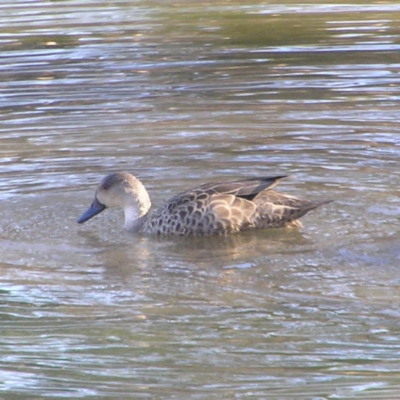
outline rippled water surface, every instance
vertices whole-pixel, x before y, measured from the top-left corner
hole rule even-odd
[[[199,399],[225,398],[319,399],[394,399],[400,397],[400,296],[399,195],[400,5],[396,2],[264,2],[26,1],[0,3],[0,275],[0,398],[150,398]],[[315,200],[336,200],[303,218],[303,230],[284,229],[213,238],[162,238],[135,236],[122,230],[122,213],[110,209],[81,227],[75,221],[91,202],[96,184],[106,173],[126,169],[140,178],[148,189],[155,207],[176,193],[201,182],[258,175],[290,174],[292,178],[280,184],[281,191]]]

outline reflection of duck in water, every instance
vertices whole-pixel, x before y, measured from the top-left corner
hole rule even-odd
[[[330,201],[314,202],[300,199],[271,190],[284,176],[261,178],[252,178],[241,180],[218,183],[209,183],[181,193],[174,197],[153,213],[149,213],[151,203],[148,193],[140,181],[130,174],[125,172],[111,174],[105,177],[97,188],[94,201],[88,210],[79,218],[78,223],[82,223],[88,220],[108,207],[121,207],[125,214],[125,229],[136,232],[155,234],[199,235],[210,234],[223,234],[255,229],[276,228],[290,225],[301,226],[298,219],[308,212]]]

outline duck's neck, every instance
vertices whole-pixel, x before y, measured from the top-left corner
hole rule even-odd
[[[129,207],[124,209],[125,218],[124,229],[131,231],[137,232],[143,224],[147,218],[147,211],[149,210],[143,210],[142,212],[138,212],[137,208],[131,207],[133,208]]]

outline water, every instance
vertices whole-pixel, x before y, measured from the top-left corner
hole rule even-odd
[[[0,344],[0,398],[152,398],[395,399],[400,394],[399,258],[399,174],[400,138],[398,124],[399,79],[399,3],[326,4],[290,2],[275,4],[233,2],[223,4],[123,1],[102,3],[90,1],[34,2],[1,3],[0,128],[0,276],[1,335]],[[301,231],[287,229],[217,238],[158,238],[134,236],[122,230],[123,218],[118,211],[108,210],[81,227],[75,221],[91,202],[96,184],[106,173],[119,170],[130,170],[146,184],[155,207],[174,194],[201,182],[257,175],[291,174],[292,178],[280,184],[282,191],[314,200],[336,200],[305,217]]]

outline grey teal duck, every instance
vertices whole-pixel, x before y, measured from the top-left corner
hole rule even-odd
[[[88,210],[79,218],[78,223],[83,223],[109,207],[119,207],[123,209],[125,214],[125,223],[124,228],[131,231],[149,234],[168,234],[187,235],[224,234],[255,229],[276,228],[292,225],[302,227],[298,219],[310,211],[330,201],[315,202],[299,199],[295,197],[277,192],[272,189],[284,176],[253,178],[217,183],[207,183],[179,194],[169,200],[162,207],[149,214],[151,204],[149,195],[142,183],[132,175],[126,172],[108,174],[101,182],[96,191],[94,201]]]

